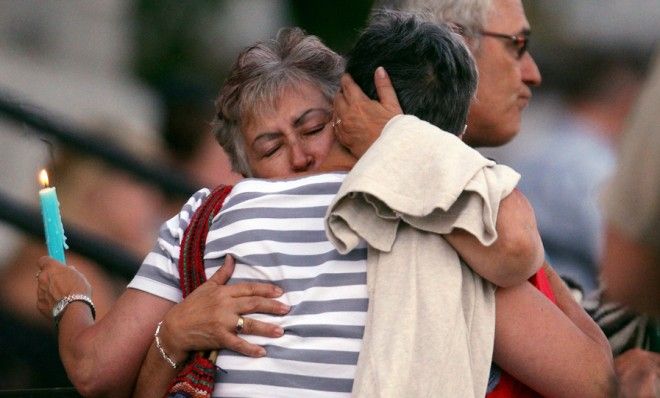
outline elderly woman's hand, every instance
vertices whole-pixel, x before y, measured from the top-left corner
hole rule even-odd
[[[190,351],[226,348],[250,356],[256,357],[265,355],[265,350],[260,346],[249,343],[238,336],[237,329],[238,319],[242,318],[244,322],[239,333],[271,337],[280,337],[284,333],[282,327],[241,316],[252,313],[265,313],[279,315],[284,315],[290,310],[289,306],[272,299],[282,295],[283,291],[275,285],[260,283],[244,283],[228,286],[224,284],[230,278],[234,268],[234,260],[228,255],[225,264],[212,277],[196,289],[181,303],[173,307],[166,315],[161,327],[160,336],[165,351],[179,362],[183,360]]]
[[[52,312],[53,308],[58,301],[64,297],[71,294],[83,294],[89,297],[92,295],[92,288],[84,275],[73,266],[63,264],[47,256],[43,256],[38,260],[39,270],[37,276],[38,285],[37,288],[37,307],[43,316],[49,319],[52,319]]]
[[[378,67],[375,73],[374,79],[379,101],[371,100],[359,87],[347,73],[341,78],[341,90],[336,96],[334,102],[335,119],[334,124],[336,136],[340,143],[349,149],[352,154],[359,159],[379,136],[386,123],[394,116],[403,113],[391,82],[383,67]]]

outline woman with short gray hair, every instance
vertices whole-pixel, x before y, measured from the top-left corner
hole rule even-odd
[[[218,142],[229,155],[233,169],[244,176],[248,177],[259,176],[254,174],[246,148],[245,136],[242,131],[254,116],[270,108],[274,108],[285,88],[298,86],[304,83],[318,88],[330,104],[339,87],[339,79],[344,70],[344,61],[342,57],[327,47],[315,36],[307,35],[299,28],[284,28],[271,40],[260,42],[242,51],[232,68],[229,76],[221,90],[216,103],[217,113],[213,123],[214,132]]]
[[[283,315],[289,308],[274,299],[282,295],[282,290],[271,284],[247,282],[224,286],[231,273],[226,266],[181,303],[181,292],[163,298],[136,288],[140,283],[163,275],[155,264],[177,269],[178,252],[171,242],[159,241],[159,251],[148,255],[133,281],[104,318],[95,323],[84,306],[77,302],[70,306],[59,325],[59,344],[61,359],[74,386],[83,396],[113,395],[128,396],[136,381],[140,367],[154,339],[154,331],[169,310],[172,321],[163,323],[159,329],[162,345],[172,361],[183,362],[188,351],[195,350],[200,344],[226,348],[251,357],[263,356],[263,348],[237,337],[236,312]],[[214,125],[218,140],[229,154],[234,168],[245,175],[267,178],[278,177],[282,178],[317,170],[334,141],[332,123],[332,100],[339,87],[339,80],[344,68],[343,59],[312,36],[297,28],[281,29],[274,39],[258,43],[242,52],[220,94],[218,101],[218,112]],[[54,260],[44,257],[40,272],[39,309],[48,319],[55,303],[71,292],[83,292],[91,297],[91,288],[82,274],[71,267],[63,267]],[[241,326],[241,336],[252,335],[275,338],[282,335],[281,327],[246,317],[245,324]],[[179,224],[165,223],[162,230],[183,232]],[[172,340],[166,338],[173,330],[177,331],[175,338],[183,352],[176,351]],[[179,286],[170,285],[165,288],[166,294],[178,291]]]

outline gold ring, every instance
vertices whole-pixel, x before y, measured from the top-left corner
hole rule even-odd
[[[338,118],[332,122],[332,127],[335,128],[341,124],[342,120],[339,118]]]
[[[39,277],[41,272],[43,271],[39,270],[35,275],[35,279],[39,280],[38,279]]]
[[[235,327],[235,330],[237,334],[242,332],[242,331],[244,327],[244,319],[241,315],[240,317],[239,315],[237,323]]]

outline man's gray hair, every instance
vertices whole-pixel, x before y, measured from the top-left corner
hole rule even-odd
[[[456,24],[462,26],[464,36],[476,39],[475,44],[478,43],[479,36],[479,32],[484,29],[488,15],[492,7],[492,0],[377,0],[374,5],[373,10],[385,8],[411,12],[422,12],[429,15],[432,19],[432,22]]]
[[[216,101],[216,116],[213,122],[213,131],[218,142],[228,154],[234,170],[248,177],[252,176],[246,154],[245,141],[242,131],[251,120],[267,109],[273,109],[284,89],[298,86],[303,83],[310,83],[320,89],[325,97],[331,102],[339,87],[340,77],[344,70],[344,59],[323,44],[317,37],[307,34],[299,28],[284,28],[279,31],[274,39],[260,42],[243,50],[232,67]]]

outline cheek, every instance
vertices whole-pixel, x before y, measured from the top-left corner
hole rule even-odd
[[[470,106],[470,113],[472,119],[476,117],[478,123],[489,124],[498,124],[503,123],[513,114],[518,114],[516,100],[518,91],[516,87],[509,78],[490,76],[480,81],[477,96],[477,100]]]
[[[483,57],[479,60],[478,67],[480,74],[477,94],[481,97],[483,101],[488,101],[490,106],[495,107],[502,106],[502,102],[511,97],[517,95],[521,81],[520,68],[516,66],[516,62],[509,54],[504,52],[502,48],[489,48],[491,57]]]
[[[308,143],[308,150],[313,153],[317,161],[321,161],[326,157],[335,141],[335,136],[331,129],[327,129],[329,130],[317,136]]]
[[[250,168],[254,176],[258,178],[278,178],[287,177],[290,173],[290,168],[286,158],[278,154],[272,157],[256,160],[250,160],[249,162]]]

